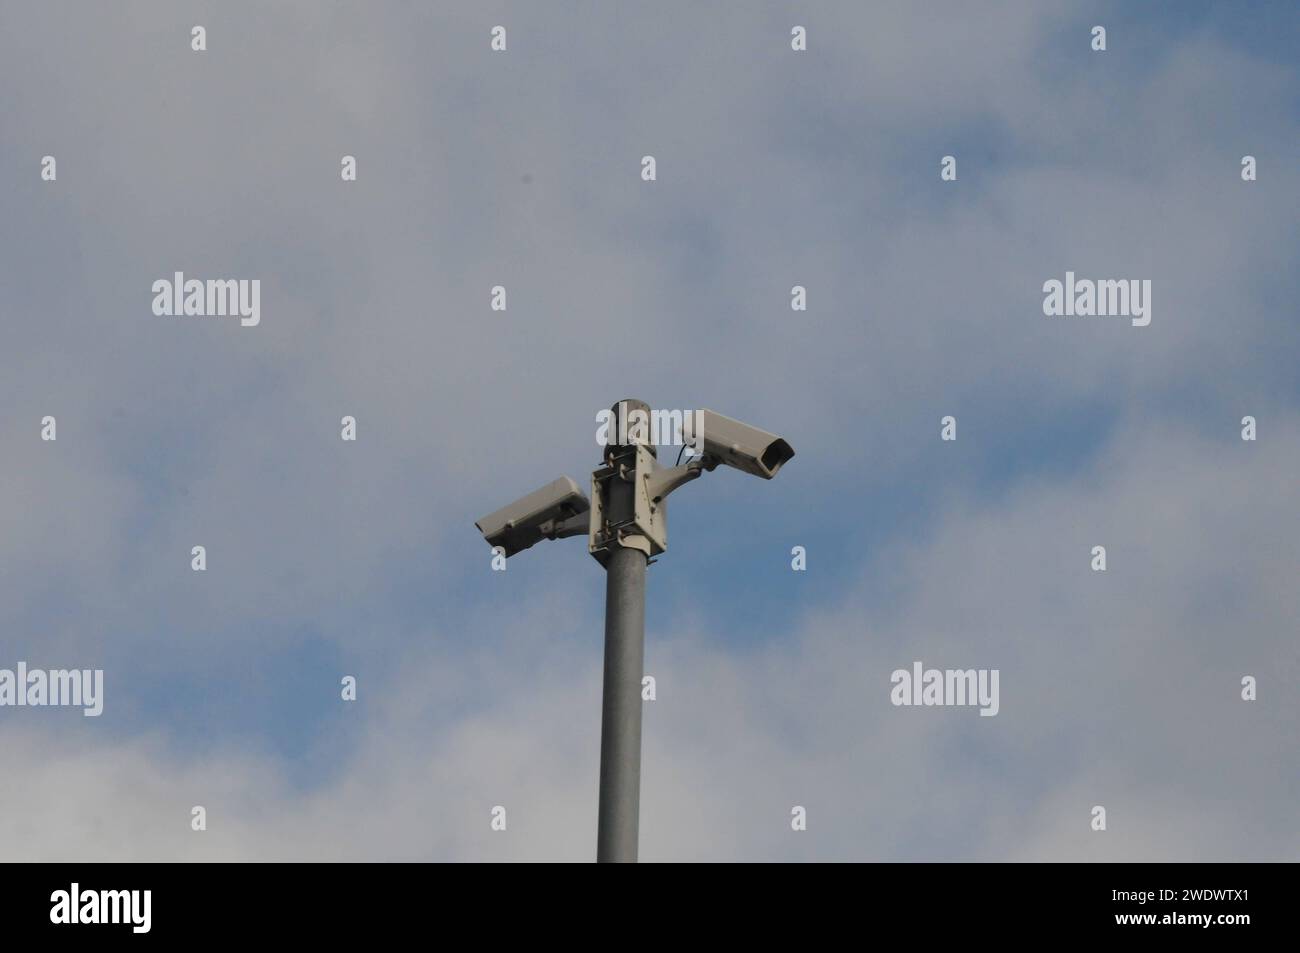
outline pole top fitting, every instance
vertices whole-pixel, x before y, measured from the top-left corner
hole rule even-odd
[[[625,452],[638,446],[646,448],[652,457],[657,457],[657,452],[653,440],[653,430],[650,404],[634,398],[625,398],[616,402],[611,409],[612,417],[612,425],[604,456],[607,463],[613,455]]]

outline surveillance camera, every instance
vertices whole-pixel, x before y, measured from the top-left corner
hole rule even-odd
[[[590,509],[589,501],[573,479],[562,477],[476,522],[477,527],[491,546],[503,548],[507,557],[530,547],[545,538],[549,539],[586,533],[588,528],[585,520],[579,518]]]
[[[705,454],[706,464],[719,462],[759,477],[770,480],[794,455],[794,451],[787,441],[777,436],[710,410],[705,409],[694,412],[683,428],[684,442]]]

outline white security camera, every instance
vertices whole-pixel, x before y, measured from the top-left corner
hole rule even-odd
[[[543,540],[588,533],[588,522],[585,516],[591,508],[588,499],[572,478],[562,477],[476,522],[477,527],[491,547],[502,547],[507,558]]]
[[[782,438],[705,408],[694,412],[683,428],[683,436],[686,443],[704,454],[704,464],[709,470],[719,462],[747,473],[769,480],[796,454],[789,443]]]

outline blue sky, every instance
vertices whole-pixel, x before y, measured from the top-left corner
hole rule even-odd
[[[494,574],[474,519],[563,473],[588,482],[597,411],[628,395],[668,408],[710,407],[788,436],[798,455],[770,485],[721,469],[674,496],[670,552],[651,569],[646,657],[661,694],[647,710],[642,853],[649,859],[1295,859],[1297,373],[1297,12],[1292,4],[932,4],[404,5],[133,5],[126,11],[0,3],[0,209],[5,317],[0,330],[5,535],[0,549],[0,663],[105,668],[105,715],[0,709],[0,747],[27,766],[0,825],[15,857],[585,859],[593,849],[603,578],[579,539],[539,545]],[[994,719],[889,706],[889,672],[912,663],[1002,669],[1003,711]],[[262,324],[152,315],[150,283],[173,273],[262,280]],[[1153,323],[1044,317],[1041,283],[1065,274],[1153,280]],[[1112,809],[1118,829],[1090,837],[1089,808]],[[494,839],[485,820],[496,803],[518,820]],[[810,807],[807,836],[789,837],[790,805]],[[189,808],[204,803],[214,821],[206,833],[188,831]],[[1238,699],[1241,675],[1261,676],[1259,701]],[[508,52],[489,53],[488,29],[508,27]],[[808,52],[789,50],[791,25],[808,26]],[[790,312],[791,285],[808,287],[809,311]],[[1096,543],[1110,551],[1106,575],[1087,569]],[[358,676],[358,702],[338,699],[342,675]],[[1260,420],[1257,443],[1238,439],[1243,414]],[[939,181],[940,157],[957,156],[958,181]],[[1107,26],[1107,52],[1088,49],[1092,24]],[[338,439],[343,414],[358,418],[357,443]],[[639,181],[643,154],[657,156],[659,180]],[[208,546],[208,572],[188,568],[194,544]],[[38,440],[43,415],[58,417],[58,441]],[[208,50],[189,50],[192,24],[208,27]],[[494,284],[508,287],[508,311],[488,310]],[[358,157],[358,181],[339,180],[343,154]],[[944,415],[958,417],[958,441],[938,440]],[[807,547],[808,572],[789,570],[793,545]],[[1239,178],[1245,154],[1258,157],[1258,182]],[[58,159],[56,182],[38,177],[45,154]]]

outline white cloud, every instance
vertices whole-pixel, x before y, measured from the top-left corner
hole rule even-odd
[[[646,706],[642,850],[644,859],[1293,859],[1297,823],[1289,779],[1295,760],[1294,632],[1298,596],[1281,566],[1295,566],[1297,534],[1268,528],[1291,498],[1300,425],[1291,417],[1269,445],[1215,443],[1149,430],[1128,431],[1096,464],[1067,483],[1028,485],[991,510],[957,502],[939,530],[875,572],[891,574],[898,602],[881,610],[862,588],[842,603],[806,615],[791,635],[745,653],[727,650],[710,631],[648,632],[647,669],[656,673],[660,699]],[[406,660],[396,683],[363,687],[364,738],[355,750],[341,749],[333,776],[316,788],[293,790],[274,761],[218,752],[198,758],[143,740],[98,743],[88,728],[78,736],[10,724],[3,739],[13,758],[0,834],[14,857],[587,859],[593,850],[599,703],[599,644],[548,644],[548,633],[573,623],[542,607],[508,623],[491,651],[430,651]],[[990,720],[970,710],[895,708],[888,703],[889,673],[918,659],[935,666],[1001,669],[1001,714]],[[190,802],[208,806],[210,831],[193,835],[187,828]],[[1096,835],[1087,828],[1093,804],[1107,807],[1109,830]],[[1108,545],[1108,573],[1088,569],[1091,544]],[[1241,674],[1260,678],[1260,701],[1239,700]],[[798,803],[810,812],[807,833],[791,832],[788,811]],[[490,832],[488,811],[499,803],[508,809],[508,832]],[[464,712],[449,721],[444,702],[455,696]]]

